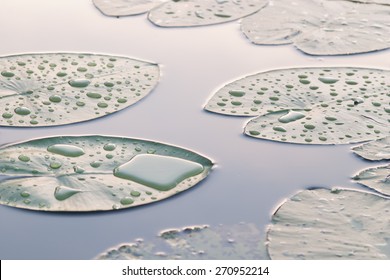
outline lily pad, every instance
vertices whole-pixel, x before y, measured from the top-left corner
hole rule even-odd
[[[0,126],[53,126],[85,121],[107,115],[123,109],[135,103],[147,95],[159,81],[159,68],[157,64],[142,61],[123,57],[89,54],[54,53],[52,54],[29,54],[0,57],[0,100],[3,105],[0,111]]]
[[[372,4],[368,5],[346,1],[308,0],[278,0],[255,14],[243,19],[241,23],[241,28],[245,35],[255,44],[269,45],[294,44],[299,50],[312,55],[336,55],[362,53],[386,49],[390,47],[390,23],[388,19],[390,15],[390,7]]]
[[[366,169],[362,171],[357,175],[353,178],[356,182],[383,194],[389,196],[390,196],[390,165],[384,165],[386,166],[381,166],[373,168]]]
[[[374,161],[385,160],[390,160],[390,137],[386,137],[381,139],[374,141],[369,142],[353,148],[353,152],[362,157],[368,160]]]
[[[388,90],[389,71],[374,69],[339,67],[329,68],[303,68],[275,70],[248,76],[228,84],[216,92],[208,102],[205,109],[217,113],[238,116],[258,116],[247,124],[245,131],[248,136],[276,141],[309,144],[342,144],[359,142],[377,139],[390,135],[390,94]]]
[[[217,227],[199,226],[194,226],[181,229],[172,229],[161,232],[159,236],[150,242],[145,242],[141,238],[132,243],[120,245],[119,247],[111,249],[97,257],[97,259],[116,260],[141,259],[181,259],[185,260],[194,259],[205,259],[209,260],[214,259],[265,259],[267,258],[261,237],[262,233],[255,224],[240,224],[229,226],[222,225]]]
[[[162,3],[167,0],[93,0],[94,5],[106,16],[114,16],[118,17],[121,16],[125,16],[136,15],[148,12],[148,11]]]
[[[213,164],[210,160],[193,152],[180,148],[156,142],[120,137],[98,136],[64,136],[38,139],[7,146],[0,149],[0,170],[2,177],[0,181],[0,204],[26,209],[46,211],[89,211],[110,210],[137,206],[161,200],[191,188],[208,175]]]
[[[268,0],[249,0],[245,1],[241,0],[174,0],[170,1],[167,1],[149,12],[148,17],[150,21],[159,26],[168,27],[178,27],[199,26],[223,23],[236,20],[254,13],[263,8],[268,2]]]
[[[331,190],[323,189],[301,191],[282,204],[272,217],[272,223],[269,228],[267,236],[268,242],[267,250],[271,259],[318,259],[322,260],[331,259],[390,259],[390,200],[373,194],[349,190],[335,189]]]

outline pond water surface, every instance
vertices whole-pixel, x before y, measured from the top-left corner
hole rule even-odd
[[[13,0],[1,2],[0,12],[1,56],[23,53],[48,52],[77,52],[111,54],[136,58],[159,63],[162,71],[161,81],[154,91],[140,102],[118,113],[96,120],[73,125],[44,128],[14,128],[0,127],[0,145],[45,136],[91,134],[114,135],[153,140],[187,148],[210,158],[217,164],[208,178],[192,189],[160,202],[127,210],[96,213],[43,213],[0,206],[0,259],[91,259],[108,248],[139,237],[150,239],[163,229],[202,224],[235,224],[242,221],[253,223],[264,229],[269,222],[272,211],[286,198],[302,189],[315,186],[361,188],[350,181],[350,177],[362,168],[378,165],[362,160],[350,152],[351,145],[331,146],[316,146],[284,144],[250,138],[241,134],[248,118],[223,116],[203,111],[204,104],[217,89],[226,83],[249,74],[279,68],[313,66],[356,66],[388,69],[390,65],[390,50],[362,55],[330,57],[314,57],[302,54],[291,46],[256,46],[247,41],[240,31],[238,22],[195,28],[157,28],[142,15],[133,17],[111,18],[104,16],[95,8],[90,0],[34,1]]]

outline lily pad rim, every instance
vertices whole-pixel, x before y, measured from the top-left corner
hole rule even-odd
[[[366,162],[375,163],[379,163],[377,164],[389,162],[389,159],[369,159],[361,155],[357,152],[356,153],[356,148],[360,148],[369,143],[389,137],[390,137],[390,134],[389,136],[380,138],[375,140],[370,140],[362,142],[358,145],[351,147],[351,150],[354,155],[355,156],[360,159]],[[360,172],[364,170],[359,171]]]
[[[155,26],[159,27],[160,28],[168,28],[166,29],[172,28],[170,29],[179,28],[177,29],[184,28],[182,29],[189,28],[196,28],[207,27],[231,23],[242,20],[244,18],[248,17],[257,13],[265,8],[269,5],[270,1],[268,0],[260,7],[255,11],[251,13],[241,17],[224,21],[223,22],[219,22],[204,24],[195,25],[181,26],[168,26],[160,25],[156,23],[150,19],[150,13],[155,10],[160,8],[162,6],[169,2],[171,2],[171,0],[167,0],[167,1],[160,4],[151,9],[147,12],[147,20]]]
[[[138,58],[134,58],[125,56],[114,55],[101,53],[89,53],[67,52],[39,52],[35,53],[11,54],[10,55],[0,56],[0,59],[12,58],[14,57],[34,55],[74,55],[97,56],[101,56],[118,58],[123,59],[129,59],[133,61],[149,64],[152,66],[156,67],[157,72],[158,76],[156,82],[147,94],[134,103],[116,111],[114,111],[109,114],[99,116],[95,116],[92,118],[82,120],[69,123],[54,124],[46,125],[33,125],[35,126],[27,125],[23,125],[11,126],[3,124],[0,124],[0,128],[5,127],[3,128],[18,129],[23,128],[23,129],[46,128],[64,126],[74,125],[96,120],[103,118],[108,117],[119,112],[127,109],[141,102],[149,95],[154,92],[161,80],[162,73],[161,69],[161,65],[157,63],[144,60]]]
[[[364,168],[356,172],[355,175],[351,176],[351,180],[355,183],[367,190],[367,192],[373,193],[384,198],[386,198],[390,200],[390,194],[388,195],[385,194],[365,184],[359,182],[361,181],[357,179],[354,179],[361,173],[369,170],[382,168],[389,167],[390,167],[390,165],[389,161],[385,162],[387,161],[381,162],[383,161],[372,161],[379,164],[379,165],[372,166]]]
[[[347,69],[370,70],[378,72],[378,71],[385,72],[389,72],[390,76],[390,67],[386,69],[384,68],[377,68],[353,66],[342,66],[338,65],[332,66],[325,66],[327,67],[319,66],[309,66],[297,67],[277,68],[269,69],[255,73],[245,74],[245,76],[241,76],[230,81],[226,82],[211,93],[209,97],[203,106],[203,110],[212,113],[234,117],[257,117],[262,115],[260,114],[247,114],[233,115],[229,113],[222,112],[218,112],[208,109],[207,106],[209,102],[217,93],[228,85],[233,84],[231,83],[239,82],[247,78],[251,78],[260,74],[263,74],[285,70],[286,71],[290,70],[305,69]],[[363,142],[369,142],[369,140]]]
[[[95,2],[95,0],[92,0],[92,3],[97,10],[103,15],[109,17],[118,18],[123,17],[127,17],[136,16],[148,13],[149,12],[148,10],[146,11],[135,13],[124,15],[120,15],[108,14],[106,13],[101,9],[99,7]]]

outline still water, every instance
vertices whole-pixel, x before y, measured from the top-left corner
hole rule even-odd
[[[197,186],[169,199],[145,206],[119,211],[76,214],[43,213],[0,206],[0,259],[91,259],[108,248],[139,237],[150,239],[163,229],[202,224],[235,224],[243,221],[257,224],[261,228],[266,228],[273,210],[287,197],[304,188],[316,186],[360,188],[349,180],[359,170],[376,164],[361,160],[350,152],[350,145],[332,146],[309,146],[277,143],[250,138],[241,134],[248,118],[223,116],[203,111],[204,104],[217,89],[226,83],[249,74],[279,68],[313,66],[352,66],[390,69],[389,51],[361,55],[330,57],[314,57],[302,54],[291,46],[257,46],[250,43],[239,30],[238,22],[206,27],[188,28],[158,28],[146,20],[145,14],[133,17],[113,18],[105,17],[95,8],[90,0],[35,0],[0,0],[0,30],[1,37],[0,56],[22,53],[49,52],[79,52],[109,54],[131,57],[159,63],[162,71],[160,83],[152,93],[140,102],[122,111],[100,119],[73,125],[45,128],[14,128],[0,127],[0,145],[45,136],[91,134],[114,135],[153,140],[187,148],[211,158],[216,165],[209,177]]]

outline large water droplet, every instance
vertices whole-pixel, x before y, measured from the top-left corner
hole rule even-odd
[[[282,116],[277,120],[282,123],[289,123],[303,118],[306,116],[303,113],[294,111],[289,111],[288,113]]]
[[[64,186],[59,186],[55,188],[55,190],[54,195],[57,200],[61,201],[65,200],[74,195],[83,191],[71,188]]]
[[[56,144],[48,147],[47,149],[49,152],[57,154],[68,157],[78,157],[84,155],[85,153],[83,149],[77,146],[64,144]]]
[[[14,76],[15,74],[11,72],[7,71],[2,71],[1,74],[2,76],[10,78]]]
[[[29,115],[31,112],[29,108],[25,107],[19,107],[15,109],[14,112],[19,115],[26,116],[24,115]]]
[[[120,178],[130,180],[149,187],[162,191],[168,191],[187,178],[200,174],[203,170],[203,166],[198,163],[174,157],[149,154],[144,154],[140,155],[137,155],[128,162],[120,166],[114,170],[114,175]]]
[[[87,87],[90,83],[90,81],[89,80],[81,79],[74,79],[76,80],[71,80],[68,82],[70,86],[80,88]]]

